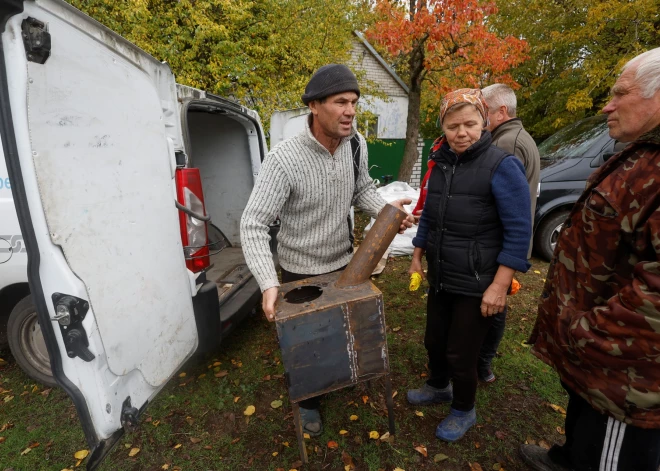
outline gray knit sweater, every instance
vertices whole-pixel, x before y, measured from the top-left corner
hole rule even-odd
[[[247,265],[256,279],[262,291],[279,285],[269,245],[269,225],[280,215],[281,227],[278,236],[278,253],[280,265],[288,271],[301,274],[324,274],[338,269],[350,262],[351,256],[347,218],[352,204],[375,217],[386,203],[378,193],[368,173],[367,147],[364,138],[359,134],[361,153],[358,183],[354,185],[353,164],[350,141],[354,134],[343,139],[333,155],[315,139],[310,129],[308,118],[304,131],[274,147],[265,158],[241,220],[241,241]]]

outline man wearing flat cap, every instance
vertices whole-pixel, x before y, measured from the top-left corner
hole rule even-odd
[[[262,290],[263,296],[262,307],[268,320],[274,320],[279,283],[269,244],[269,225],[279,216],[282,225],[278,234],[278,255],[284,283],[341,270],[347,265],[353,254],[352,233],[347,219],[352,204],[375,218],[386,203],[378,193],[368,173],[367,145],[365,140],[355,129],[353,124],[360,92],[357,78],[346,65],[330,64],[319,68],[307,84],[302,100],[310,109],[304,130],[297,135],[280,143],[270,151],[263,163],[241,221],[241,240],[247,264]],[[304,431],[312,436],[321,435],[322,428],[317,397],[299,403]],[[392,204],[402,209],[411,200],[398,200]],[[411,215],[402,225],[402,230],[412,225],[413,220]]]

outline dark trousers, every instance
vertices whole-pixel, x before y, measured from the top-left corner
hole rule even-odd
[[[660,429],[643,429],[623,423],[597,411],[583,398],[562,383],[569,396],[565,425],[566,441],[563,446],[555,445],[547,452],[553,461],[576,471],[657,471],[660,466]]]
[[[480,351],[477,369],[480,377],[486,377],[491,365],[491,363],[497,352],[500,343],[503,338],[506,320],[507,309],[506,306],[503,312],[492,316],[492,323],[487,333]]]
[[[428,293],[426,331],[424,340],[428,355],[431,374],[427,384],[437,388],[445,388],[451,379],[453,383],[453,408],[462,411],[470,411],[474,406],[477,384],[477,364],[480,347],[492,322],[492,317],[483,317],[480,310],[481,298],[454,294],[442,291],[436,292],[432,286]]]
[[[281,277],[283,283],[287,283],[321,275],[301,274],[293,273],[281,268]],[[299,406],[305,409],[320,409],[320,402],[323,395],[321,395],[308,399],[298,402]],[[335,271],[341,271],[346,267],[342,267]]]

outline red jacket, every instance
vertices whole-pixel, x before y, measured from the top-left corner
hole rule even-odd
[[[430,176],[432,169],[435,165],[435,161],[428,159],[428,169],[426,173],[421,182],[420,189],[420,195],[416,205],[413,211],[413,215],[421,215],[421,210],[423,209],[427,193],[428,180]],[[431,154],[440,148],[444,142],[445,138],[441,137],[436,139],[432,145],[430,153]]]

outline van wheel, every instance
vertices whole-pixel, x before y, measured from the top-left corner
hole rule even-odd
[[[570,212],[569,210],[561,210],[552,214],[545,219],[537,230],[534,242],[534,247],[538,254],[548,262],[552,259],[559,235]]]
[[[37,316],[36,308],[30,296],[26,296],[16,305],[10,314],[7,329],[8,341],[12,355],[18,364],[29,377],[42,384],[51,387],[58,385],[53,376],[48,352]]]

